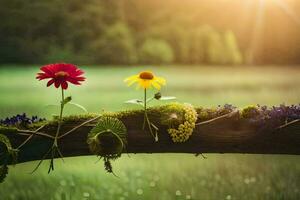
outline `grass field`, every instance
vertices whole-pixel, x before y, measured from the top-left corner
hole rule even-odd
[[[259,155],[207,154],[208,159],[186,154],[166,154],[146,155],[124,155],[114,163],[115,171],[119,178],[105,173],[101,161],[96,163],[97,157],[90,157],[68,158],[64,164],[58,159],[55,172],[47,175],[47,162],[33,175],[29,174],[35,165],[35,162],[21,164],[11,168],[9,175],[5,182],[0,185],[0,199],[19,199],[26,200],[55,199],[59,200],[96,199],[130,200],[155,199],[171,200],[176,199],[224,199],[229,200],[236,199],[279,199],[300,199],[300,156]],[[152,68],[157,74],[165,77],[168,81],[167,86],[162,90],[163,94],[177,96],[179,102],[189,102],[196,105],[210,107],[226,103],[231,103],[241,107],[252,104],[276,105],[282,103],[291,104],[300,103],[300,67],[211,67],[169,66],[171,67]],[[0,118],[19,113],[37,114],[48,118],[57,113],[56,108],[45,105],[58,103],[59,93],[55,88],[45,88],[45,82],[39,82],[34,78],[39,67],[20,68],[16,66],[1,66],[0,71]],[[68,93],[72,94],[74,101],[84,106],[91,112],[99,112],[103,110],[118,110],[135,108],[121,103],[128,99],[141,97],[143,93],[132,88],[127,88],[123,82],[124,78],[143,69],[152,69],[151,67],[131,67],[97,68],[85,68],[87,80],[81,87],[71,87]],[[66,113],[71,114],[82,112],[76,108],[68,107]]]

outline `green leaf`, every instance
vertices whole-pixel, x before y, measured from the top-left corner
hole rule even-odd
[[[130,104],[134,104],[143,106],[143,101],[138,99],[132,99],[127,101],[124,103]]]
[[[71,98],[73,97],[69,96],[65,98],[62,103],[63,103],[64,105],[68,103],[73,99]]]
[[[86,108],[83,106],[79,104],[72,102],[70,102],[69,105],[73,105],[73,106],[77,107],[85,112],[88,112]]]
[[[162,96],[159,100],[167,101],[168,100],[173,100],[177,98],[173,96]]]
[[[6,177],[8,173],[8,166],[6,165],[1,165],[0,168],[0,183],[2,183]]]

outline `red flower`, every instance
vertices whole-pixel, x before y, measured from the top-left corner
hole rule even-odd
[[[68,82],[69,82],[76,85],[81,85],[81,83],[80,82],[85,80],[85,77],[81,76],[84,72],[72,64],[60,63],[56,63],[58,64],[51,64],[43,66],[40,68],[42,72],[38,73],[36,78],[40,80],[46,79],[50,79],[47,84],[47,88],[48,87],[54,83],[55,87],[57,88],[61,87],[66,90],[68,87]]]

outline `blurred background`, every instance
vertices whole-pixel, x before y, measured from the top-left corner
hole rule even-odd
[[[45,0],[39,1],[1,0],[0,16],[2,20],[0,27],[1,40],[0,63],[39,63],[56,62],[60,60],[82,64],[122,64],[126,65],[135,64],[225,64],[299,64],[300,44],[299,30],[300,24],[299,14],[300,2],[296,0],[190,0],[184,2],[180,0],[151,1],[127,0],[118,0],[106,1],[88,0],[84,1],[76,0]]]
[[[189,102],[196,106],[213,107],[227,103],[240,107],[259,104],[263,105],[300,104],[300,1],[296,0],[153,0],[112,0],[108,1],[90,0],[0,0],[0,119],[23,112],[29,115],[36,115],[50,119],[58,113],[58,107],[48,105],[57,104],[60,98],[60,92],[53,87],[46,89],[46,82],[39,82],[34,78],[40,66],[48,63],[67,62],[76,64],[85,71],[86,80],[81,87],[71,86],[66,95],[72,95],[74,101],[86,107],[89,112],[114,111],[137,108],[123,104],[125,100],[143,97],[142,92],[127,87],[123,82],[125,78],[144,70],[151,70],[157,75],[167,78],[167,85],[161,90],[164,95],[176,96],[179,102]],[[127,200],[152,199],[172,200],[177,199],[224,199],[228,200],[239,199],[300,199],[300,156],[276,155],[206,154],[207,159],[188,154],[151,154],[125,155],[112,164],[119,178],[105,173],[102,161],[98,162],[95,156],[67,158],[63,164],[60,159],[56,161],[56,169],[51,175],[47,174],[48,160],[35,174],[29,174],[38,162],[24,163],[11,168],[7,179],[0,187],[0,199],[14,199],[30,200],[49,199],[57,200],[98,199]],[[79,108],[68,106],[65,115],[83,113]]]

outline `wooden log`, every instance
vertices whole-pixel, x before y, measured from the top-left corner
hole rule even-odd
[[[261,131],[259,126],[248,119],[241,118],[239,111],[235,111],[227,115],[205,122],[200,123],[196,127],[192,135],[189,140],[183,143],[174,143],[167,132],[167,126],[159,125],[159,119],[161,113],[156,113],[154,120],[159,126],[159,141],[156,143],[150,133],[142,130],[143,116],[143,112],[133,112],[132,114],[120,115],[119,119],[127,126],[127,138],[128,144],[126,148],[126,153],[191,153],[195,154],[204,153],[240,153],[263,154],[300,154],[300,123],[299,121],[275,130]],[[97,119],[77,129],[59,140],[59,146],[64,157],[91,155],[86,141],[87,135],[91,129],[97,123]],[[41,159],[51,146],[54,141],[50,138],[36,135],[20,149],[18,161],[19,163]],[[21,144],[28,136],[13,134],[7,134],[13,146],[15,147]],[[67,122],[62,125],[62,133],[67,132],[86,120],[78,119],[77,121]],[[57,127],[56,123],[51,123],[40,130],[42,132],[54,135]]]

